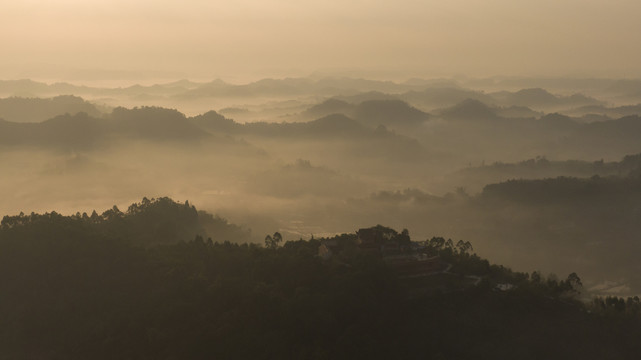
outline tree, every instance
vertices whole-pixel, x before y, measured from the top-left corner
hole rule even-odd
[[[430,239],[428,245],[432,248],[436,250],[441,250],[445,244],[445,239],[441,237],[434,237]]]
[[[410,234],[409,236],[409,232],[407,229],[403,229],[401,233],[396,236],[396,240],[398,241],[399,245],[403,245],[407,246],[410,245],[411,241]]]
[[[541,272],[535,271],[531,274],[530,278],[532,282],[536,284],[540,284],[542,280]]]
[[[463,240],[459,240],[456,245],[456,247],[458,250],[459,254],[463,255],[464,254],[468,254],[469,251],[473,251],[473,248],[470,242],[469,241],[465,242]]]
[[[445,247],[450,250],[453,250],[454,249],[454,245],[452,240],[450,239],[448,239],[445,243]]]
[[[277,248],[279,243],[282,241],[282,236],[279,232],[275,232],[272,236],[268,235],[265,238],[265,244],[266,248],[273,249]]]
[[[574,272],[567,276],[567,278],[566,283],[570,289],[570,290],[580,294],[583,287],[582,281],[581,280],[578,275]]]

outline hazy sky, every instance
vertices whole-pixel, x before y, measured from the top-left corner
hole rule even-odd
[[[472,76],[508,75],[549,75],[641,77],[641,1],[637,0],[401,0],[393,1],[355,0],[241,0],[229,1],[207,0],[0,0],[0,78],[29,78],[83,82],[102,80],[127,81],[147,81],[186,78],[206,80],[218,77],[236,82],[265,77],[302,76],[316,72],[349,74],[396,78],[446,76],[461,74]]]

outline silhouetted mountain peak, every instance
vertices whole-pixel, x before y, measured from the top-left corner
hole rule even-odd
[[[572,122],[572,120],[569,116],[557,113],[550,113],[552,114],[547,114],[541,117],[540,121],[557,122]]]
[[[145,107],[129,109],[120,107],[114,109],[111,115],[111,118],[118,130],[126,132],[138,136],[160,139],[179,139],[200,138],[208,135],[207,133],[195,125],[188,121],[184,114],[174,109],[169,109],[158,107]]]
[[[518,91],[514,93],[515,96],[522,97],[526,97],[532,99],[537,99],[543,101],[553,101],[557,99],[557,97],[546,90],[541,88],[530,88],[528,89],[523,89]]]
[[[441,112],[441,114],[444,118],[451,119],[483,119],[498,118],[495,110],[491,108],[483,102],[473,99],[466,99],[456,105]]]
[[[641,122],[641,117],[638,115],[628,115],[630,116],[625,116],[619,119],[613,121],[623,123],[637,123]]]
[[[537,112],[525,106],[508,106],[510,107],[500,108],[496,110],[498,115],[505,118],[536,118],[540,117],[543,113],[541,112]]]
[[[336,96],[335,98],[354,104],[358,104],[366,101],[375,100],[398,100],[398,96],[388,94],[378,91],[369,91],[365,92],[361,92],[357,94],[348,96]]]
[[[543,116],[538,120],[540,124],[551,127],[549,129],[562,130],[571,130],[576,128],[582,125],[572,119],[571,117],[557,113],[548,114]]]
[[[574,94],[567,96],[561,96],[555,95],[542,88],[528,88],[513,92],[501,92],[492,94],[492,96],[504,105],[509,105],[543,107],[573,106],[579,106],[591,104],[599,104],[600,102],[593,98],[580,94]]]
[[[332,109],[344,107],[348,107],[351,105],[350,104],[344,101],[334,98],[330,98],[321,103],[310,108],[311,109]]]
[[[69,95],[61,95],[51,98],[12,97],[0,99],[0,117],[16,122],[41,122],[59,115],[72,114],[83,112],[93,116],[97,116],[101,115],[100,111],[92,104],[77,96]]]
[[[73,115],[67,114],[57,116],[42,122],[43,125],[52,126],[58,126],[72,124],[78,124],[91,122],[95,123],[100,120],[94,118],[90,116],[86,113],[81,112]]]
[[[233,120],[227,118],[220,114],[215,111],[211,110],[201,115],[196,116],[190,119],[193,123],[203,128],[214,131],[220,131],[227,132],[231,130],[236,127],[241,126]]]
[[[355,111],[355,117],[364,123],[372,125],[390,125],[388,126],[401,125],[416,124],[424,122],[429,118],[429,114],[421,111],[411,106],[402,100],[392,99],[390,100],[373,100],[365,101],[358,105]]]
[[[113,120],[129,122],[144,123],[148,123],[152,125],[155,123],[164,122],[179,121],[185,119],[185,115],[174,109],[168,109],[160,107],[137,107],[129,109],[122,107],[118,107],[112,110],[111,117]]]
[[[318,126],[328,127],[345,128],[361,128],[361,125],[357,121],[350,118],[343,114],[332,114],[327,116],[326,116],[310,122],[307,124],[314,124]]]
[[[208,85],[217,85],[221,86],[225,85],[229,85],[228,83],[219,78],[218,78],[209,82]]]
[[[319,104],[313,106],[303,112],[303,115],[307,117],[320,117],[332,114],[342,113],[347,114],[353,110],[354,106],[348,102],[334,98],[331,98],[326,100]]]

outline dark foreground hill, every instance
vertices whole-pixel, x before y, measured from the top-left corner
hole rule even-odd
[[[0,231],[0,348],[7,359],[266,359],[285,358],[308,359],[531,359],[602,358],[635,359],[641,351],[638,339],[641,334],[640,304],[638,299],[599,299],[587,305],[576,300],[582,286],[576,273],[561,281],[534,274],[515,273],[471,254],[469,243],[456,243],[438,237],[424,242],[411,242],[409,234],[380,226],[333,238],[291,241],[279,246],[279,234],[266,238],[267,246],[215,242],[197,235],[191,241],[182,241],[176,224],[198,223],[196,209],[188,205],[163,199],[133,204],[125,214],[114,208],[100,215],[63,216],[56,214],[4,217]],[[391,260],[423,253],[442,263],[437,269],[417,277],[400,277]],[[317,256],[319,246],[331,244],[337,252],[326,261]],[[378,248],[395,248],[395,255],[387,256]],[[374,246],[365,251],[363,241]]]

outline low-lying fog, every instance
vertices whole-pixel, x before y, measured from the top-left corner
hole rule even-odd
[[[348,81],[273,81],[240,86],[183,82],[169,86],[129,89],[67,89],[59,94],[81,95],[95,102],[69,96],[55,98],[54,86],[21,89],[35,96],[0,98],[0,198],[0,214],[56,211],[62,213],[103,211],[116,205],[123,209],[144,197],[168,197],[190,203],[252,230],[252,239],[260,243],[265,235],[279,230],[287,240],[353,231],[378,224],[408,230],[414,241],[437,236],[470,241],[478,254],[519,270],[553,272],[563,275],[575,271],[593,285],[609,280],[612,288],[628,293],[641,292],[640,266],[635,255],[641,247],[641,186],[639,181],[641,144],[640,98],[613,86],[617,81],[601,84],[588,96],[578,92],[535,89],[500,91],[496,82],[484,92],[470,85],[415,82],[403,84]],[[0,84],[7,97],[10,85]],[[133,107],[151,104],[165,108]]]

